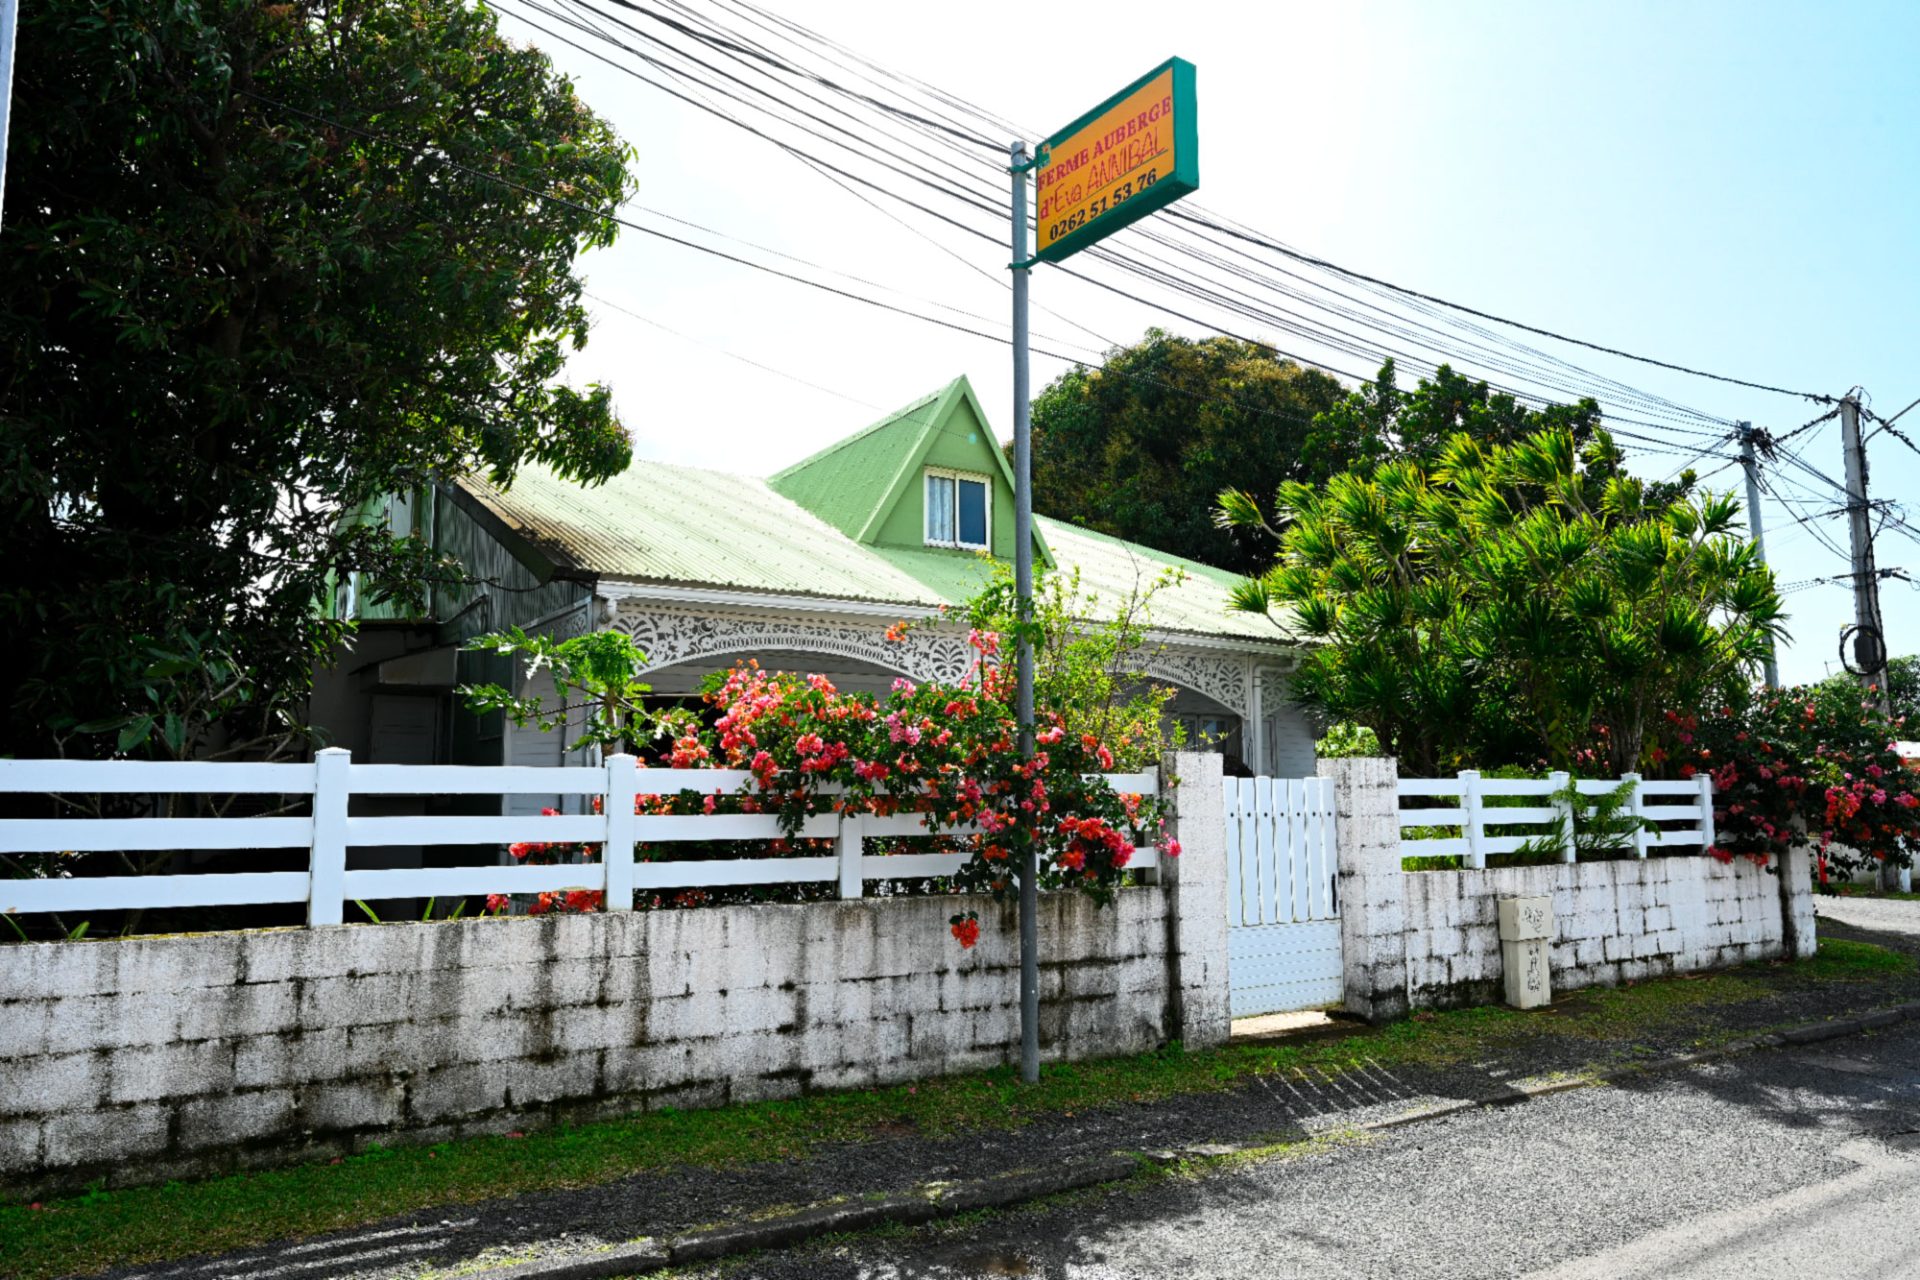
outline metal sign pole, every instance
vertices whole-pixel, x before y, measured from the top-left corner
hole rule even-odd
[[[1010,143],[1011,167],[1012,336],[1013,362],[1015,509],[1015,569],[1018,617],[1023,625],[1032,617],[1032,518],[1028,311],[1029,265],[1027,247],[1027,152],[1024,140]],[[1019,887],[1021,1030],[1021,1075],[1024,1082],[1035,1083],[1039,1077],[1037,925],[1038,844],[1030,839],[1026,845]],[[1034,757],[1034,659],[1031,641],[1023,630],[1018,642],[1016,712],[1019,728],[1019,747],[1023,760]]]

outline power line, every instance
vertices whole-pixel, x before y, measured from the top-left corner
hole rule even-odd
[[[1202,225],[1329,271],[1473,316],[1563,342],[1672,371],[1757,390],[1799,397],[1821,403],[1831,403],[1833,397],[1736,378],[1636,354],[1580,339],[1483,311],[1370,276],[1317,257],[1284,247],[1273,241],[1212,222],[1188,212],[1172,210],[1171,217]]]
[[[775,63],[783,69],[864,102],[874,108],[909,120],[928,128],[936,129],[976,146],[998,153],[1004,149],[1001,144],[963,132],[939,121],[923,117],[880,99],[873,98],[788,64],[780,63],[764,54],[728,42],[712,39],[664,15],[629,0],[610,0],[621,7],[646,15],[658,22],[704,43]]]
[[[1398,285],[1293,249],[1270,238],[1201,216],[1192,207],[1171,212],[1172,219],[1206,227],[1349,279],[1500,324],[1619,357],[1682,373],[1781,394],[1794,395],[1830,403],[1833,398],[1725,375],[1640,355],[1531,325]],[[1003,129],[1014,129],[1013,125],[922,80],[901,76],[823,35],[751,4],[738,4],[734,7],[764,16],[818,46],[836,49],[890,80],[919,89],[946,105]],[[769,30],[763,21],[755,24]]]
[[[644,315],[591,291],[583,290],[584,295],[620,314],[687,341],[710,347],[735,360],[819,392],[850,402],[876,413],[885,412],[880,406],[822,385],[733,351],[719,344],[695,337]]]
[[[1345,349],[1359,353],[1357,350],[1350,345],[1350,339],[1342,336],[1335,331],[1331,331],[1323,326],[1317,326],[1312,329],[1301,329],[1296,325],[1287,323],[1280,317],[1276,317],[1270,312],[1260,312],[1256,313],[1250,312],[1245,306],[1235,307],[1231,299],[1224,297],[1216,291],[1202,292],[1198,292],[1191,282],[1170,278],[1164,273],[1157,273],[1156,283],[1162,284],[1163,286],[1176,289],[1178,291],[1182,291],[1190,295],[1198,294],[1204,300],[1209,301],[1217,305],[1227,305],[1243,312],[1250,314],[1255,318],[1261,319],[1269,323],[1273,323],[1277,319],[1282,319],[1282,326],[1301,333],[1301,335],[1311,338],[1316,341],[1325,342],[1330,342],[1337,346],[1341,346]],[[1079,278],[1085,279],[1099,287],[1106,288],[1122,296],[1146,306],[1165,311],[1169,314],[1175,315],[1179,318],[1187,320],[1192,323],[1200,324],[1204,327],[1236,337],[1247,340],[1244,335],[1235,334],[1230,330],[1224,328],[1218,325],[1210,324],[1196,316],[1183,312],[1177,311],[1170,307],[1153,303],[1141,297],[1137,294],[1132,293],[1107,284],[1103,281],[1094,280],[1088,277],[1080,276]],[[1298,352],[1288,352],[1281,348],[1276,347],[1269,343],[1261,343],[1260,345],[1267,347],[1278,353],[1306,364],[1318,365],[1347,378],[1362,381],[1366,380],[1362,376],[1348,371],[1342,370],[1326,365],[1324,361],[1315,360],[1311,357]],[[944,219],[954,225],[961,226],[972,234],[986,238],[991,238],[976,229],[964,226],[951,219]],[[660,41],[649,33],[639,32],[644,38],[652,40],[656,43],[661,44],[663,48],[672,49],[671,45],[665,42]],[[1410,365],[1417,369],[1425,362],[1416,361],[1407,359],[1404,355],[1400,355],[1400,359],[1402,363]],[[779,143],[775,139],[776,143],[797,154],[804,156],[805,153],[796,148],[791,147],[789,144]],[[791,63],[785,60],[776,60],[771,60],[774,64],[783,68],[792,67]],[[977,208],[984,207],[983,202],[969,198],[966,202]],[[656,59],[648,59],[654,65],[665,68],[666,64],[660,62]],[[749,131],[753,132],[761,136],[766,137],[763,131],[749,127]],[[883,188],[876,187],[875,189],[880,191],[892,197],[894,193]],[[838,139],[830,139],[838,145],[847,145]],[[1138,267],[1131,264],[1123,263],[1122,266],[1131,266],[1138,273]],[[734,118],[715,111],[721,116],[732,121]],[[1368,350],[1365,352],[1370,358],[1374,355],[1374,350]],[[855,178],[854,181],[862,181],[864,185],[874,186],[874,184],[866,183],[861,179]],[[1645,393],[1628,392],[1627,394],[1644,396]],[[727,92],[716,86],[709,86],[720,92]],[[633,50],[628,50],[637,56],[646,57]],[[638,30],[627,24],[621,24],[631,30]],[[820,117],[809,114],[809,118],[819,120]],[[1522,393],[1520,398],[1527,399],[1535,398],[1526,396]],[[958,195],[958,193],[952,192],[950,188],[947,188],[947,193]],[[1697,411],[1689,411],[1688,412],[1700,417],[1705,415],[1697,415]],[[1659,426],[1658,429],[1672,429],[1671,427],[1663,426]],[[806,132],[813,133],[818,136],[816,132],[807,128]],[[728,44],[737,44],[737,41],[729,41]],[[1148,278],[1155,278],[1154,274],[1150,273]],[[843,175],[852,177],[850,175],[845,175],[845,170],[840,170]],[[700,65],[711,67],[711,64],[703,64]],[[765,110],[768,108],[762,107],[757,108],[761,110]],[[1530,373],[1524,376],[1537,376]],[[737,77],[728,77],[737,81]],[[1651,426],[1655,426],[1658,424],[1645,424]],[[1627,421],[1634,421],[1631,419],[1623,419]],[[1429,369],[1434,366],[1428,364]],[[656,83],[651,81],[646,81],[649,83]],[[714,110],[710,106],[708,110]],[[1611,394],[1607,398],[1613,398]],[[836,82],[828,81],[830,84]],[[677,73],[684,75],[684,72]],[[795,126],[800,127],[804,129],[804,126]],[[1406,336],[1403,331],[1402,336]],[[863,96],[862,101],[866,100]],[[640,77],[644,80],[646,77]],[[1555,356],[1553,359],[1559,359]],[[614,65],[619,66],[616,62]],[[929,184],[934,185],[938,186],[938,184]],[[578,0],[574,1],[578,4]],[[997,238],[993,238],[997,242]]]

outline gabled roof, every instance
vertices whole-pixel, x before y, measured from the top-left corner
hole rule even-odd
[[[941,423],[963,407],[974,416],[984,456],[991,455],[1011,491],[1011,476],[969,386],[963,379],[767,479],[641,460],[601,486],[583,487],[536,466],[524,467],[505,491],[476,476],[458,481],[467,496],[561,568],[611,581],[840,601],[922,610],[964,601],[991,577],[994,563],[984,555],[872,538],[892,508],[910,494]],[[1281,634],[1268,619],[1227,609],[1234,574],[1052,519],[1035,517],[1036,542],[1061,572],[1079,572],[1083,590],[1113,608],[1169,569],[1183,570],[1185,581],[1155,597],[1150,621],[1156,630],[1234,641],[1280,643]]]
[[[960,464],[990,476],[1003,504],[1009,504],[1016,485],[1010,465],[986,427],[989,420],[966,376],[767,478],[768,486],[861,543],[883,543],[890,518],[902,503],[919,497],[915,486],[928,463]],[[1036,562],[1052,564],[1043,534],[1035,527]]]

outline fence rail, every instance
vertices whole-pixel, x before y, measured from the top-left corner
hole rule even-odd
[[[1492,834],[1489,828],[1560,824],[1559,855],[1562,862],[1576,862],[1575,823],[1571,805],[1563,801],[1571,776],[1558,772],[1545,779],[1486,779],[1476,771],[1463,771],[1453,778],[1400,779],[1399,796],[1458,800],[1455,806],[1399,809],[1400,830],[1434,827],[1458,827],[1461,835],[1402,840],[1402,856],[1460,856],[1465,867],[1484,868],[1488,856],[1514,853],[1545,838],[1537,834]],[[1715,843],[1713,785],[1705,772],[1687,781],[1645,780],[1630,772],[1617,780],[1583,779],[1574,784],[1576,793],[1587,798],[1609,795],[1628,782],[1635,786],[1625,811],[1635,817],[1659,822],[1692,824],[1686,827],[1651,830],[1639,825],[1629,837],[1636,857],[1645,858],[1653,848],[1694,845],[1704,851]],[[1545,805],[1488,805],[1489,798],[1544,798]]]
[[[639,861],[634,855],[635,842],[768,841],[786,838],[775,816],[746,814],[636,815],[635,799],[683,793],[737,795],[753,778],[746,771],[717,769],[640,769],[632,756],[614,755],[601,766],[462,766],[354,764],[345,750],[328,749],[306,764],[108,761],[0,760],[0,794],[257,794],[313,797],[310,816],[0,819],[0,853],[309,849],[306,870],[0,880],[0,914],[307,903],[309,925],[341,924],[349,900],[528,893],[580,889],[605,892],[609,910],[630,909],[634,891],[836,882],[842,899],[860,898],[869,881],[951,876],[966,862],[967,853],[875,855],[865,851],[871,837],[974,835],[974,826],[927,827],[921,815],[816,815],[805,820],[797,837],[834,840],[833,855]],[[350,870],[349,848],[448,845],[501,845],[522,842],[601,844],[598,863]],[[517,794],[598,797],[598,814],[483,816],[361,816],[348,813],[352,796],[478,796]],[[1103,775],[1117,791],[1158,794],[1158,772]],[[1159,850],[1142,846],[1129,866],[1142,870],[1158,867]]]

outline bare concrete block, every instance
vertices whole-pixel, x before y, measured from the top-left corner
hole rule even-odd
[[[17,1175],[33,1173],[42,1166],[42,1141],[43,1123],[36,1118],[0,1122],[0,1174]]]
[[[346,1074],[348,1031],[342,1027],[290,1036],[257,1036],[239,1041],[233,1048],[233,1084],[238,1087],[261,1087],[338,1079]]]
[[[109,1084],[107,1100],[113,1103],[138,1102],[166,1098],[190,1098],[226,1092],[233,1088],[235,1048],[231,1043],[222,1041],[201,1041],[114,1051],[107,1057]]]
[[[552,966],[542,962],[504,964],[493,968],[471,967],[459,970],[459,1004],[463,1011],[481,1010],[503,1012],[512,1009],[543,1008],[550,1002]]]
[[[402,1084],[380,1081],[352,1081],[343,1083],[306,1086],[297,1091],[294,1124],[300,1129],[323,1133],[332,1133],[371,1129],[391,1129],[400,1122],[404,1108],[405,1088]]]
[[[715,994],[702,994],[654,1000],[649,1004],[649,1038],[657,1042],[688,1041],[714,1037],[725,1033],[727,1026],[723,998]]]
[[[725,1021],[721,1032],[729,1034],[772,1034],[796,1026],[801,1018],[797,989],[786,990],[765,986],[729,992],[726,998]]]
[[[583,957],[567,963],[551,965],[548,980],[548,1006],[552,1008],[622,1002],[633,998],[639,984],[637,966],[626,960],[595,957]]]
[[[387,1076],[416,1073],[457,1060],[458,1043],[445,1035],[443,1023],[421,1022],[391,1022],[346,1028],[346,1043],[338,1052],[338,1070],[332,1073],[340,1077]],[[328,1052],[330,1061],[334,1053],[330,1045]]]
[[[46,1027],[47,1051],[58,1054],[170,1043],[177,1037],[179,1016],[189,997],[185,994],[177,1000],[144,996],[122,997],[116,994],[78,996],[58,1002]]]
[[[0,1090],[0,1118],[94,1109],[106,1100],[106,1074],[100,1054],[71,1054],[36,1057],[7,1063],[6,1088]]]
[[[216,933],[181,937],[123,940],[114,944],[115,975],[112,989],[124,993],[162,993],[173,995],[198,988],[228,986],[238,980],[241,935]]]
[[[165,1151],[169,1143],[169,1107],[149,1104],[138,1106],[89,1111],[49,1117],[45,1123],[44,1160],[49,1168],[80,1166],[150,1156]]]
[[[480,1067],[464,1064],[429,1072],[415,1079],[409,1095],[408,1117],[412,1122],[429,1124],[453,1119],[480,1115],[503,1108],[506,1104],[508,1086],[507,1073],[496,1064]]]
[[[551,1019],[551,1042],[554,1049],[563,1053],[589,1052],[644,1043],[646,1036],[646,1022],[642,1008],[628,1005],[586,1006],[564,1008],[555,1012]]]
[[[189,1100],[179,1108],[178,1134],[181,1147],[187,1151],[229,1147],[279,1135],[289,1135],[295,1131],[296,1095],[292,1089],[279,1088],[228,1094],[224,1096]]]
[[[177,1003],[177,1036],[184,1040],[217,1039],[292,1032],[299,1026],[299,984],[291,981],[240,985],[187,993]]]
[[[372,927],[340,925],[314,929],[297,929],[248,935],[237,980],[252,983],[342,976],[354,971],[356,949],[355,935],[372,935],[381,931]]]
[[[115,988],[116,956],[112,944],[51,942],[8,945],[5,964],[0,964],[0,1001],[44,999],[111,992]]]
[[[22,1000],[0,1005],[0,1061],[38,1056],[50,1052],[49,1031],[54,1003],[46,1000]]]
[[[566,1101],[591,1099],[598,1091],[600,1061],[596,1053],[576,1053],[541,1062],[522,1062],[507,1064],[503,1072],[508,1075],[504,1103],[512,1108]]]
[[[405,1021],[416,1015],[418,982],[416,975],[397,973],[378,973],[364,975],[321,978],[306,982],[301,993],[299,1020],[302,1027],[309,1030],[370,1025]]]

